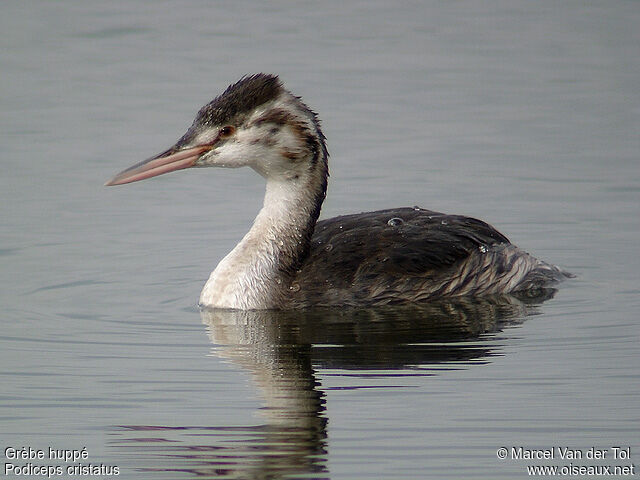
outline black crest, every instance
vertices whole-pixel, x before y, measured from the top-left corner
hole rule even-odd
[[[260,73],[241,78],[238,82],[229,86],[222,94],[200,109],[194,124],[210,126],[217,125],[232,124],[236,119],[240,118],[265,103],[276,98],[282,91],[282,85],[277,75]]]

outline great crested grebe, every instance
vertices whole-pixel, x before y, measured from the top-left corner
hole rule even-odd
[[[187,132],[168,150],[119,173],[105,185],[120,185],[191,167],[251,167],[266,179],[264,203],[251,228],[240,242],[217,266],[202,290],[200,304],[207,307],[239,309],[291,309],[318,306],[372,306],[424,301],[441,297],[490,295],[537,290],[571,275],[556,267],[538,260],[510,243],[508,239],[488,224],[473,218],[439,213],[419,208],[399,208],[341,216],[317,222],[326,191],[328,174],[328,152],[318,118],[299,98],[286,90],[277,76],[261,73],[242,78],[201,109]]]

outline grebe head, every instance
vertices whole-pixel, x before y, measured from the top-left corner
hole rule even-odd
[[[105,185],[116,185],[134,182],[173,171],[193,167],[223,167],[234,168],[250,166],[268,180],[297,182],[302,179],[325,183],[327,172],[327,151],[317,116],[297,97],[285,90],[277,76],[265,74],[256,74],[244,77],[226,89],[222,94],[200,109],[191,127],[173,146],[160,154],[124,170],[108,181]]]

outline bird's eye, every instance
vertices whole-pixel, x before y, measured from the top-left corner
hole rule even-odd
[[[221,138],[225,138],[229,137],[235,133],[235,127],[233,126],[229,125],[224,127],[219,131],[219,135]]]

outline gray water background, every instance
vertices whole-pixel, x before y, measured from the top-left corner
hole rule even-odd
[[[3,2],[0,18],[0,447],[87,448],[90,463],[121,466],[121,478],[261,478],[525,478],[525,461],[497,459],[497,447],[631,447],[632,463],[640,456],[639,424],[640,250],[640,3],[632,1],[362,2],[88,2]],[[382,318],[282,319],[212,319],[197,312],[197,296],[211,269],[245,233],[261,203],[264,183],[253,171],[192,170],[113,189],[101,186],[112,174],[169,146],[186,130],[198,108],[246,73],[275,72],[320,115],[331,153],[331,180],[322,216],[409,205],[483,218],[530,252],[577,274],[550,301],[462,336],[448,329],[431,335],[432,325],[406,323],[401,313]]]

